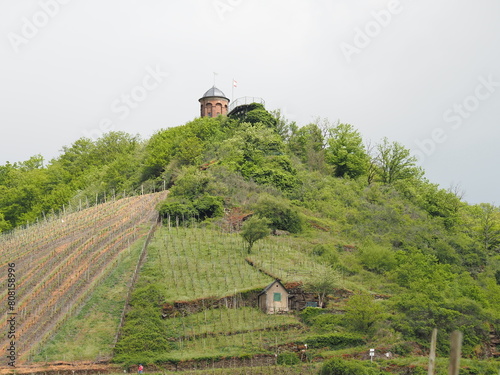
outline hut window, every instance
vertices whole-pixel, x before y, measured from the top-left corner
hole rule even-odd
[[[281,293],[274,293],[274,301],[279,302],[281,301]]]

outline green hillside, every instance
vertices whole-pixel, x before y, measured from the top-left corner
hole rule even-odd
[[[68,320],[44,347],[31,357],[35,360],[74,360],[113,356],[113,361],[128,366],[141,362],[169,369],[196,364],[202,367],[285,364],[290,361],[313,365],[307,372],[316,373],[325,359],[341,356],[354,366],[365,366],[369,347],[377,349],[376,366],[365,371],[424,371],[432,329],[438,328],[438,355],[443,360],[449,353],[449,335],[454,329],[463,332],[462,355],[468,362],[463,374],[497,374],[500,337],[500,210],[492,204],[469,205],[462,200],[460,188],[442,189],[430,182],[403,144],[385,139],[367,148],[361,134],[352,126],[320,120],[301,127],[255,104],[237,117],[199,118],[181,126],[160,130],[147,141],[118,131],[107,134],[98,140],[80,139],[47,164],[38,155],[23,163],[0,166],[0,229],[9,231],[60,212],[114,198],[169,189],[169,197],[156,207],[164,223],[155,233],[131,295],[123,327],[93,331],[96,336],[120,335],[115,348],[109,343],[84,342],[81,329],[98,320],[102,310],[122,311],[123,301],[115,300],[119,308],[104,297],[120,277],[126,280],[135,263],[132,250],[128,259],[91,295],[77,317]],[[324,309],[310,307],[285,314],[267,315],[257,307],[257,295],[275,278],[320,304],[324,301]],[[242,236],[260,226],[268,228],[252,247]],[[440,373],[446,373],[446,365],[440,361]],[[66,343],[76,341],[80,350]]]

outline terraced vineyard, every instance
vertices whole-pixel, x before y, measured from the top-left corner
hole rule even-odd
[[[283,282],[304,280],[303,272],[310,275],[321,266],[311,261],[304,251],[295,247],[288,238],[269,237],[256,244],[250,260],[244,242],[239,234],[225,232],[215,228],[198,228],[192,225],[167,226],[156,232],[148,248],[148,257],[139,277],[121,339],[117,346],[117,360],[127,363],[167,363],[194,360],[206,360],[214,363],[224,358],[258,358],[262,355],[275,361],[275,355],[290,343],[301,342],[312,333],[293,314],[267,315],[257,307],[257,294],[273,280],[272,274],[283,275]],[[152,349],[150,343],[153,336],[165,341],[161,348]],[[149,321],[147,334],[138,327]],[[159,304],[159,300],[163,301],[163,320]]]
[[[155,206],[166,197],[166,192],[131,197],[102,204],[35,225],[28,229],[22,230],[0,237],[0,264],[4,270],[9,263],[15,263],[16,287],[16,303],[14,307],[16,323],[16,349],[19,363],[26,359],[28,354],[33,354],[39,346],[59,328],[63,322],[77,310],[99,283],[116,265],[124,251],[135,241],[146,234],[151,226],[156,223],[157,217]],[[0,315],[7,316],[7,288],[0,291]],[[5,353],[10,341],[4,334],[0,342],[0,350]],[[0,276],[0,284],[7,284],[7,272]],[[0,322],[0,330],[7,331],[7,319]]]

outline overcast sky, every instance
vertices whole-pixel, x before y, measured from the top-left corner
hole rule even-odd
[[[366,141],[377,143],[384,137],[400,142],[418,156],[429,180],[445,188],[459,184],[470,203],[488,202],[500,205],[500,168],[496,165],[500,159],[500,2],[496,0],[418,0],[95,0],[0,0],[0,163],[22,161],[40,152],[48,161],[59,155],[61,148],[85,136],[95,138],[110,130],[124,131],[147,138],[159,129],[181,125],[199,116],[199,99],[212,85],[216,71],[216,85],[231,99],[233,77],[237,82],[233,97],[256,96],[264,98],[268,110],[281,109],[285,116],[303,126],[319,117],[351,124],[360,131]]]

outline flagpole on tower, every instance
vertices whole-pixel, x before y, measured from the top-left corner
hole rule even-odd
[[[232,86],[232,94],[231,101],[233,101],[234,97],[234,88],[237,87],[237,80],[236,82],[234,78],[233,77]]]
[[[213,85],[215,88],[216,75],[218,74],[215,72],[213,72]]]

